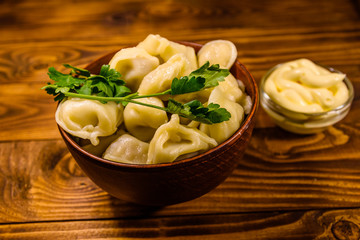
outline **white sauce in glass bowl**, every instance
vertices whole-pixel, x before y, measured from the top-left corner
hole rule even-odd
[[[264,86],[264,90],[272,100],[283,107],[293,111],[307,113],[317,113],[331,110],[345,103],[349,96],[349,90],[344,82],[345,74],[331,72],[307,59],[299,59],[282,64],[273,71],[267,79]]]

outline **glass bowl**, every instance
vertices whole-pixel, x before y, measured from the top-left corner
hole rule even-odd
[[[351,82],[345,75],[344,81],[349,91],[349,97],[345,103],[339,106],[334,109],[327,111],[315,113],[308,113],[293,111],[283,107],[271,99],[271,98],[264,90],[264,85],[266,81],[271,74],[273,72],[283,64],[279,64],[272,68],[262,77],[260,85],[260,104],[265,111],[273,120],[275,124],[287,131],[299,134],[311,134],[323,131],[328,127],[338,122],[344,118],[348,113],[350,109],[354,96],[354,90]],[[341,73],[341,72],[332,68],[317,64],[318,65],[325,68],[331,72]]]

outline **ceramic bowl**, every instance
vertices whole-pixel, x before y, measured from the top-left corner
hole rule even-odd
[[[231,137],[221,144],[214,148],[202,154],[189,158],[170,163],[146,165],[125,164],[104,159],[91,154],[80,147],[74,139],[59,126],[60,133],[73,157],[84,172],[95,184],[113,196],[126,201],[138,204],[157,206],[174,204],[194,199],[207,193],[216,187],[226,179],[236,167],[243,156],[251,136],[255,122],[255,114],[257,110],[259,99],[258,89],[255,80],[243,64],[237,61],[230,70],[237,79],[241,79],[245,85],[247,94],[251,97],[252,103],[252,107],[250,112],[245,118],[240,128]],[[90,64],[86,68],[93,73],[98,73],[103,64],[107,64],[115,53],[113,52],[98,59]],[[201,45],[193,43],[180,42],[183,44],[192,47],[197,51],[200,49]]]

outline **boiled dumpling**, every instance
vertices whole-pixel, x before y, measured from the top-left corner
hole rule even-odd
[[[238,101],[241,106],[243,107],[244,111],[245,114],[249,114],[251,110],[252,106],[252,100],[250,96],[245,93],[245,87],[244,83],[240,80],[237,80],[238,85],[241,90],[243,93],[243,94],[239,101]]]
[[[143,77],[153,70],[159,65],[159,61],[157,57],[152,56],[143,49],[134,47],[132,48],[125,48],[116,53],[109,63],[110,67],[115,69],[122,75],[122,79],[125,80],[126,84],[134,93],[138,88]]]
[[[166,112],[162,110],[156,109],[141,105],[133,103],[129,103],[124,110],[124,120],[125,126],[129,133],[130,133],[134,136],[143,141],[150,141],[154,134],[157,128],[168,121],[168,118]],[[136,101],[144,103],[149,104],[155,105],[160,107],[164,107],[163,103],[160,99],[153,97],[149,98],[144,98],[136,99]]]
[[[198,55],[197,53],[198,57],[199,66],[201,66],[207,62],[208,61],[212,64],[218,64],[221,66],[219,67],[230,69],[231,67],[234,63],[236,59],[237,55],[237,50],[235,45],[231,42],[227,40],[215,40],[207,43],[199,50]]]
[[[205,151],[217,145],[216,141],[199,130],[195,128],[191,128],[184,126],[179,123],[179,115],[173,114],[170,121],[158,128],[153,138],[150,143],[147,163],[150,164],[172,162],[179,157],[186,154],[193,153],[200,151]]]
[[[238,81],[235,78],[232,74],[229,74],[225,79],[224,81],[220,82],[219,83],[219,88],[225,93],[227,93],[223,96],[234,102],[236,102],[240,103],[240,101],[244,98],[246,94],[244,94],[242,90],[239,87]]]
[[[74,136],[84,139],[89,139],[94,146],[99,144],[98,136],[109,136],[116,132],[117,128],[121,123],[123,119],[123,106],[114,102],[108,102],[105,104],[95,100],[90,100],[73,98],[71,99],[65,100],[60,103],[55,114],[56,122],[67,132]]]
[[[243,107],[244,111],[245,114],[249,114],[251,110],[252,106],[252,101],[250,96],[248,95],[245,96],[245,97],[241,99],[240,104]]]
[[[197,58],[195,52],[195,50],[191,47],[186,46],[181,44],[170,41],[158,35],[149,34],[146,39],[139,43],[137,47],[145,49],[149,53],[154,56],[157,56],[164,62],[168,61],[171,57],[179,53],[184,54],[188,61],[187,71],[186,75],[198,68]]]
[[[84,140],[80,139],[79,141],[79,145],[85,150],[90,153],[96,156],[101,157],[110,144],[114,141],[120,136],[125,133],[122,129],[120,129],[113,134],[109,136],[101,137],[99,137],[99,144],[95,146],[91,144],[92,143],[88,140]]]
[[[204,132],[209,136],[215,139],[219,145],[234,134],[240,126],[240,125],[243,120],[244,116],[244,112],[243,107],[239,104],[225,97],[226,93],[223,92],[219,86],[216,86],[209,98],[209,103],[215,103],[221,105],[219,106],[226,109],[231,113],[231,118],[227,121],[215,124],[210,125],[206,124],[200,124],[200,130]]]
[[[246,96],[243,92],[239,87],[238,83],[234,76],[230,74],[221,82],[219,82],[219,88],[225,93],[226,93],[224,96],[232,101],[241,103],[241,100]],[[210,88],[191,93],[176,95],[173,98],[177,101],[184,103],[191,101],[195,99],[199,100],[200,102],[204,103],[208,101],[210,95],[214,88]]]
[[[112,143],[109,146],[102,157],[106,159],[124,163],[137,164],[145,164],[147,160],[148,151],[149,147],[149,143],[143,142],[136,138],[128,134],[123,134],[117,139]]]
[[[208,99],[210,94],[213,89],[214,88],[208,88],[203,90],[195,92],[183,94],[181,94],[173,96],[174,100],[175,100],[182,103],[186,103],[191,101],[195,99],[198,100],[203,103],[207,102]]]
[[[185,75],[184,72],[186,68],[186,65],[188,61],[183,54],[176,54],[170,58],[167,62],[161,65],[144,77],[139,87],[138,92],[142,95],[146,94],[159,93],[164,91],[170,88],[172,81],[175,77],[178,78]]]

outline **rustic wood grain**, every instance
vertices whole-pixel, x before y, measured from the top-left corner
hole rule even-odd
[[[152,218],[145,217],[140,219],[113,219],[58,222],[43,222],[29,223],[7,224],[0,225],[0,238],[5,240],[38,239],[130,239],[136,240],[145,239],[173,239],[177,240],[184,239],[196,240],[201,239],[214,239],[275,240],[284,239],[301,240],[314,239],[318,240],[339,239],[358,239],[360,235],[360,221],[358,209],[349,209],[345,210],[321,210],[286,212],[229,214],[168,217]]]
[[[45,84],[31,83],[16,83],[3,85],[0,91],[0,140],[4,141],[8,140],[31,139],[50,139],[59,138],[60,136],[56,128],[55,115],[56,104],[51,97],[47,96],[45,91],[40,89]]]
[[[355,24],[359,19],[359,15],[351,0],[333,0],[330,5],[327,0],[312,1],[292,0],[284,4],[276,0],[266,1],[257,1],[247,0],[239,2],[233,1],[220,1],[213,0],[209,1],[189,0],[179,2],[169,1],[146,1],[107,1],[106,3],[95,1],[68,1],[20,1],[16,2],[10,1],[2,1],[1,5],[2,27],[0,33],[3,37],[0,42],[13,41],[24,41],[24,36],[28,36],[27,40],[52,39],[66,39],[70,37],[74,39],[86,39],[94,37],[105,39],[113,35],[129,35],[134,34],[146,36],[146,33],[174,33],[179,30],[190,29],[196,30],[200,29],[235,28],[264,28],[285,27],[289,29],[300,26],[315,26],[334,25],[343,26],[347,24]],[[21,27],[21,34],[16,30]]]
[[[44,1],[36,0],[1,0],[0,8],[0,239],[230,239],[359,239],[360,216],[360,122],[360,66],[360,0],[310,0],[270,1],[250,0],[239,1],[195,0],[176,1],[144,0],[111,0],[107,1],[85,0]],[[69,153],[61,139],[54,120],[55,102],[40,89],[47,81],[47,68],[51,66],[63,71],[62,63],[69,63],[81,67],[107,53],[143,40],[150,33],[157,33],[170,39],[203,43],[215,39],[228,39],[236,44],[240,61],[245,64],[258,82],[267,70],[278,63],[304,57],[345,72],[354,85],[355,97],[351,110],[344,120],[322,133],[304,136],[288,133],[275,126],[263,110],[259,108],[255,130],[245,156],[231,176],[217,188],[204,196],[195,200],[162,208],[146,208],[130,204],[112,197],[100,189],[85,176]]]
[[[359,158],[360,132],[359,125],[350,125],[340,124],[322,133],[300,137],[275,128],[255,129],[253,137],[245,156],[240,162],[238,167],[228,179],[217,188],[199,199],[163,208],[144,208],[135,206],[114,198],[101,190],[84,175],[71,156],[61,140],[45,141],[21,141],[0,143],[0,166],[2,194],[0,200],[0,222],[11,222],[63,220],[95,218],[96,219],[118,217],[137,217],[145,215],[163,216],[168,215],[184,215],[234,212],[275,211],[345,207],[360,207],[360,165]]]
[[[270,68],[279,63],[302,57],[306,57],[323,64],[331,66],[347,73],[352,81],[359,82],[359,77],[357,73],[360,59],[360,26],[332,26],[327,28],[311,26],[293,29],[283,28],[275,29],[248,29],[234,28],[230,31],[226,29],[213,30],[205,29],[197,31],[196,35],[189,37],[195,30],[187,30],[187,36],[180,34],[163,35],[169,39],[178,40],[193,41],[201,43],[205,43],[216,38],[228,39],[234,42],[238,49],[238,58],[246,65],[257,80]],[[134,45],[145,38],[145,36],[131,38],[127,36],[112,36],[104,40],[94,39],[78,41],[72,40],[36,42],[30,41],[23,43],[0,43],[0,83],[29,82],[44,82],[48,80],[46,73],[47,67],[54,66],[64,71],[60,64],[69,63],[79,66],[83,66],[103,55],[126,46]]]

